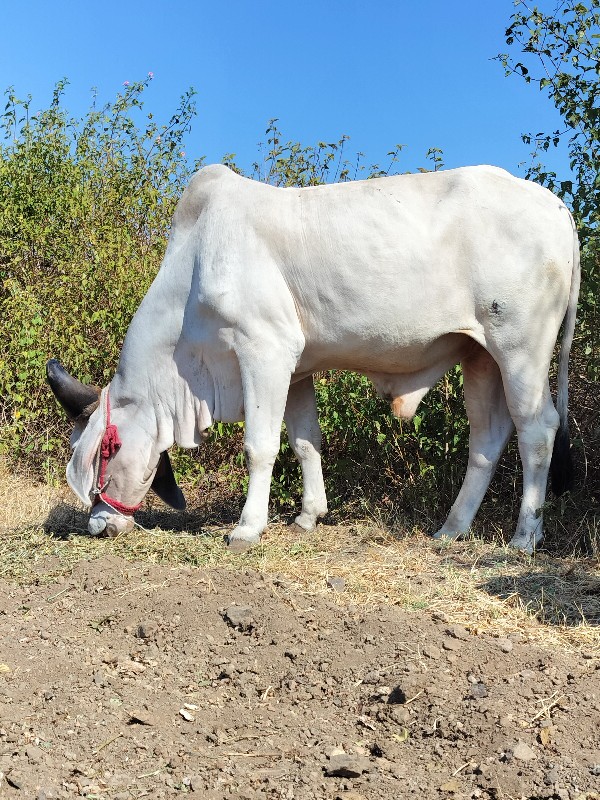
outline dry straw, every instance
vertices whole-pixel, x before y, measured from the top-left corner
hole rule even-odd
[[[0,470],[0,578],[13,583],[50,582],[59,575],[69,573],[75,563],[111,554],[130,561],[232,570],[254,569],[283,576],[296,591],[309,595],[330,592],[326,580],[332,576],[344,578],[343,592],[333,593],[336,602],[368,606],[391,604],[419,613],[442,614],[452,623],[460,623],[473,632],[497,636],[516,634],[538,644],[600,654],[600,572],[597,560],[555,558],[539,553],[533,559],[489,541],[473,540],[437,544],[417,530],[387,529],[379,522],[317,527],[312,533],[300,534],[285,525],[271,525],[260,546],[243,555],[231,554],[223,544],[223,528],[205,528],[199,515],[170,513],[162,508],[141,512],[139,518],[145,528],[114,539],[95,539],[86,535],[87,515],[75,506],[66,486],[55,489]]]

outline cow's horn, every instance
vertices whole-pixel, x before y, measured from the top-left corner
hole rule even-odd
[[[87,407],[98,400],[100,391],[97,387],[86,385],[70,375],[56,359],[50,359],[46,366],[46,371],[48,382],[57,400],[65,411],[69,418],[74,419],[78,418]]]

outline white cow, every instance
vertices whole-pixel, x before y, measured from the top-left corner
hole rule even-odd
[[[92,507],[89,532],[129,530],[133,514],[150,487],[178,509],[185,505],[165,452],[175,442],[188,449],[199,444],[213,421],[245,421],[244,445],[250,483],[241,518],[229,537],[230,546],[240,550],[258,541],[267,524],[269,486],[283,419],[303,473],[302,509],[296,524],[309,531],[327,510],[320,455],[320,436],[312,379],[315,372],[331,368],[367,374],[398,417],[411,418],[424,395],[449,368],[461,362],[470,428],[469,461],[464,483],[444,525],[434,536],[454,538],[469,530],[504,447],[516,426],[523,469],[523,499],[513,545],[530,553],[542,537],[542,509],[555,436],[552,483],[559,492],[567,486],[571,471],[567,418],[567,361],[573,337],[580,272],[578,242],[572,218],[566,206],[548,190],[487,166],[303,188],[276,188],[241,177],[222,165],[202,168],[192,179],[176,209],[164,262],[128,329],[114,380],[100,393],[70,377],[54,359],[48,364],[48,376],[55,394],[76,423],[67,478],[78,499]],[[560,355],[557,414],[549,392],[548,369],[562,319],[566,321]]]

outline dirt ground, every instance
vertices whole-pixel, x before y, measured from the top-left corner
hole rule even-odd
[[[390,800],[400,798],[559,798],[567,800],[600,798],[600,664],[592,652],[540,647],[516,633],[507,638],[449,623],[442,613],[383,604],[369,609],[339,602],[345,590],[343,580],[332,580],[328,592],[315,596],[292,588],[284,577],[216,568],[151,566],[110,556],[78,563],[70,574],[30,586],[0,581],[0,798],[173,798],[189,792],[200,798]],[[52,573],[48,558],[34,569]]]

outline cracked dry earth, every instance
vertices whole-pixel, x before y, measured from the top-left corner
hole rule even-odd
[[[600,668],[592,654],[542,649],[519,637],[495,638],[453,624],[426,611],[406,611],[392,605],[366,609],[343,603],[343,584],[315,596],[296,592],[281,578],[251,572],[158,567],[107,558],[78,564],[71,575],[29,588],[0,582],[0,798],[174,798],[189,793],[199,798],[389,800],[400,798],[559,798],[568,800],[600,798]]]

